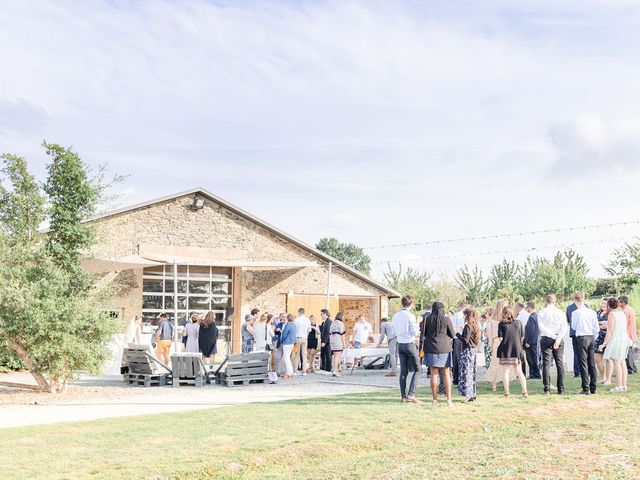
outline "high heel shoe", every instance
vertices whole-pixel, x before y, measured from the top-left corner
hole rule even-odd
[[[528,394],[527,392],[523,392],[522,395],[522,396],[524,399],[528,399],[529,397],[528,398]]]

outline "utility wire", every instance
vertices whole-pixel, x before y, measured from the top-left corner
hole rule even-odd
[[[599,240],[588,241],[568,243],[535,247],[509,249],[501,250],[488,251],[460,254],[445,255],[439,256],[388,260],[372,262],[374,265],[401,263],[406,263],[419,262],[443,259],[460,258],[488,255],[523,252],[534,252],[540,250],[563,248],[569,247],[617,242],[627,240],[637,239],[637,236],[622,237]]]
[[[440,244],[448,244],[469,241],[508,238],[539,235],[544,234],[589,230],[601,228],[606,228],[619,226],[636,225],[640,225],[640,220],[635,220],[631,221],[592,225],[588,225],[572,227],[567,227],[552,229],[497,234],[479,235],[475,236],[446,239],[404,243],[383,245],[364,247],[363,249],[368,250],[406,247]]]

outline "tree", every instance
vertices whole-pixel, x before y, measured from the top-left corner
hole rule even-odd
[[[46,152],[52,157],[45,189],[49,202],[35,179],[28,171],[24,159],[10,155],[3,155],[2,181],[10,188],[1,187],[0,195],[0,342],[8,345],[33,375],[40,389],[47,391],[60,391],[77,370],[97,371],[109,354],[108,345],[118,325],[104,311],[104,306],[113,289],[110,283],[80,270],[80,255],[90,245],[92,236],[81,223],[93,212],[99,199],[98,188],[87,176],[87,168],[73,151],[56,145],[45,144]],[[38,227],[43,219],[49,219],[51,227],[48,233],[39,232]]]
[[[511,292],[515,291],[518,277],[518,267],[515,262],[503,259],[502,263],[494,265],[490,271],[488,280],[489,286],[489,295],[494,299],[502,298],[509,299],[505,296],[505,292]]]
[[[482,272],[477,265],[471,270],[466,265],[457,271],[455,279],[457,285],[461,288],[465,295],[465,300],[472,305],[478,306],[483,304],[489,299],[489,291],[487,287],[488,281],[484,276]]]
[[[631,291],[636,285],[640,284],[640,241],[633,243],[626,243],[621,249],[616,249],[613,253],[613,258],[609,261],[605,267],[605,271],[616,280],[616,290],[621,290],[627,292]]]
[[[316,249],[325,253],[366,275],[370,274],[370,265],[371,259],[363,250],[363,249],[352,243],[343,243],[334,238],[322,238],[316,245]]]
[[[435,296],[434,292],[429,286],[431,274],[411,267],[405,269],[402,264],[398,264],[397,268],[394,269],[390,264],[387,265],[388,270],[384,274],[385,282],[392,288],[404,295],[410,295],[414,297],[415,310],[420,311],[426,308],[433,300]],[[393,299],[390,304],[391,311],[394,312],[400,309],[400,304],[398,299]]]
[[[444,304],[446,309],[451,312],[456,311],[458,305],[465,297],[464,292],[453,282],[446,278],[442,278],[430,284],[434,292],[434,300],[442,301]]]

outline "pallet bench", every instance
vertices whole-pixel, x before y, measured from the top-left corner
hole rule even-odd
[[[268,383],[268,365],[270,353],[266,352],[257,352],[246,354],[235,354],[227,356],[215,372],[215,383],[229,387]]]
[[[174,353],[171,358],[173,373],[173,387],[190,386],[200,387],[211,383],[209,373],[204,364],[202,358],[202,354],[198,353]]]
[[[137,345],[131,345],[123,350],[123,365],[127,371],[123,375],[123,379],[126,384],[134,386],[141,386],[145,387],[160,386],[171,384],[172,378],[172,371],[165,365],[153,356],[150,352],[149,346]]]

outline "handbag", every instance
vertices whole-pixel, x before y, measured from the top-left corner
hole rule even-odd
[[[427,320],[426,316],[423,316],[423,324],[422,341],[420,347],[419,357],[422,359],[425,355],[424,348],[424,342],[426,335],[426,326]]]
[[[265,325],[265,350],[269,352],[273,351],[272,350],[272,346],[268,341],[268,325]]]

